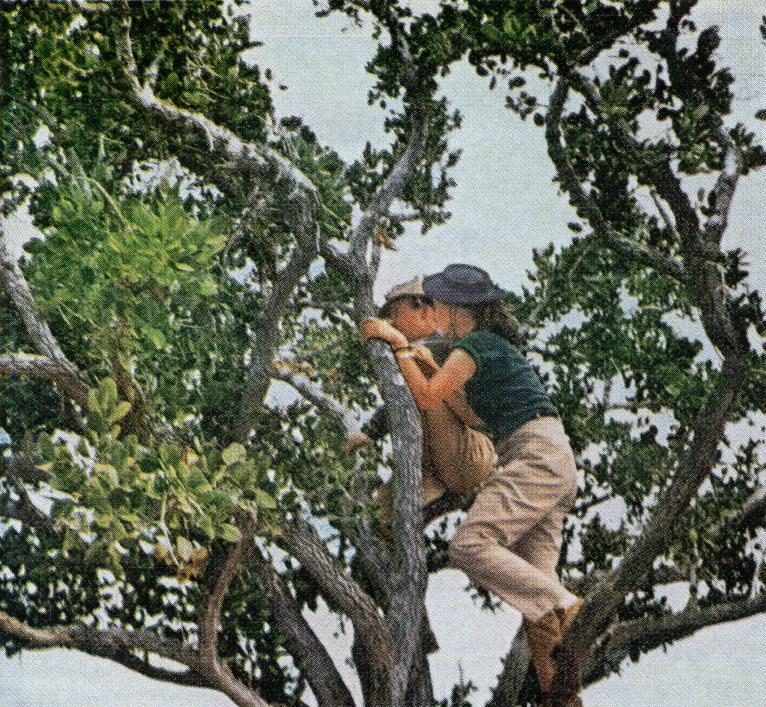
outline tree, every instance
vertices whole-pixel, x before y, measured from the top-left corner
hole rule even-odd
[[[297,119],[275,120],[266,71],[239,58],[251,46],[245,20],[207,0],[190,3],[23,3],[2,8],[4,212],[28,196],[35,221],[46,235],[17,266],[0,238],[2,420],[12,442],[2,460],[4,529],[0,621],[7,651],[63,645],[106,657],[157,679],[217,688],[241,705],[302,704],[306,684],[322,705],[352,705],[353,698],[301,611],[321,598],[354,626],[354,663],[369,705],[431,705],[433,692],[421,641],[427,573],[444,566],[448,518],[427,544],[421,525],[470,502],[450,497],[419,513],[419,428],[413,404],[385,347],[358,343],[354,324],[373,311],[371,294],[383,243],[415,218],[427,228],[443,220],[455,159],[445,140],[460,118],[438,94],[438,78],[465,54],[492,86],[507,80],[509,108],[540,123],[562,188],[577,211],[571,247],[539,251],[529,287],[514,303],[530,334],[528,349],[547,376],[586,476],[560,570],[587,602],[567,641],[568,655],[586,684],[615,671],[621,662],[710,625],[764,611],[758,550],[749,541],[765,522],[760,440],[741,443],[726,426],[763,411],[765,367],[752,335],[765,333],[758,293],[748,290],[745,254],[721,249],[736,181],[766,161],[745,127],[727,128],[732,76],[714,63],[716,31],[692,25],[693,2],[442,2],[438,13],[415,15],[402,3],[332,1],[319,14],[338,11],[372,22],[381,46],[370,64],[393,143],[347,166]],[[373,382],[386,402],[393,442],[394,538],[390,546],[380,539],[370,501],[381,459],[375,450],[354,462],[341,452],[360,410],[374,404]],[[497,707],[536,701],[523,636],[517,636],[492,700]],[[660,598],[663,583],[687,581],[692,601],[674,615]],[[616,531],[605,525],[597,510],[613,497],[625,503],[626,520]],[[267,405],[267,391],[279,379],[298,393],[290,406]],[[542,75],[533,92],[550,92],[546,107],[523,86],[533,70]],[[713,180],[697,203],[687,193],[699,174]],[[467,704],[471,684],[460,684],[451,703]],[[186,668],[162,668],[150,655],[170,658]],[[680,328],[669,316],[702,326]]]

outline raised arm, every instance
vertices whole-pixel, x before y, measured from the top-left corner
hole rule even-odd
[[[477,367],[473,359],[466,351],[458,349],[452,352],[443,365],[430,379],[425,376],[416,361],[415,353],[410,347],[407,338],[398,330],[389,323],[381,319],[371,318],[362,323],[362,334],[365,339],[378,338],[387,342],[392,346],[405,379],[419,408],[424,411],[430,409],[449,398],[474,375]]]

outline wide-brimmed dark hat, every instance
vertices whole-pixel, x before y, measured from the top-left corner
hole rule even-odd
[[[504,299],[508,293],[493,282],[487,272],[476,266],[465,264],[451,264],[439,273],[426,277],[423,283],[423,290],[426,296],[434,300],[445,304],[468,305],[488,304]]]

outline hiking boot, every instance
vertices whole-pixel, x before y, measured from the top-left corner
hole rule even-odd
[[[524,624],[531,660],[536,672],[541,692],[545,695],[550,691],[556,670],[556,666],[553,656],[553,651],[560,642],[562,636],[559,617],[555,610],[551,610],[535,621],[531,622],[525,619]]]
[[[582,598],[578,598],[574,604],[567,608],[559,608],[555,610],[558,615],[561,628],[562,640],[567,630],[578,614],[584,602]]]
[[[577,694],[581,688],[581,678],[577,656],[572,650],[562,650],[562,646],[558,645],[554,649],[554,660],[558,673],[557,678],[552,686],[548,704],[552,707],[582,707],[582,701]],[[556,610],[561,629],[561,641],[565,638],[566,633],[578,614],[583,604],[583,599],[578,599],[575,603],[566,609],[560,608]]]

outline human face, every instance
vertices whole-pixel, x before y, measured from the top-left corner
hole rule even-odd
[[[450,321],[452,308],[450,306],[434,300],[434,322],[437,329],[444,333],[447,332],[450,326]]]
[[[425,298],[405,296],[396,303],[391,321],[394,326],[409,340],[418,340],[426,338],[434,333],[437,327],[434,322],[434,311],[432,303]]]
[[[435,328],[441,332],[448,339],[462,338],[473,330],[475,323],[469,310],[463,307],[456,305],[450,305],[434,301],[434,312],[433,316]]]

